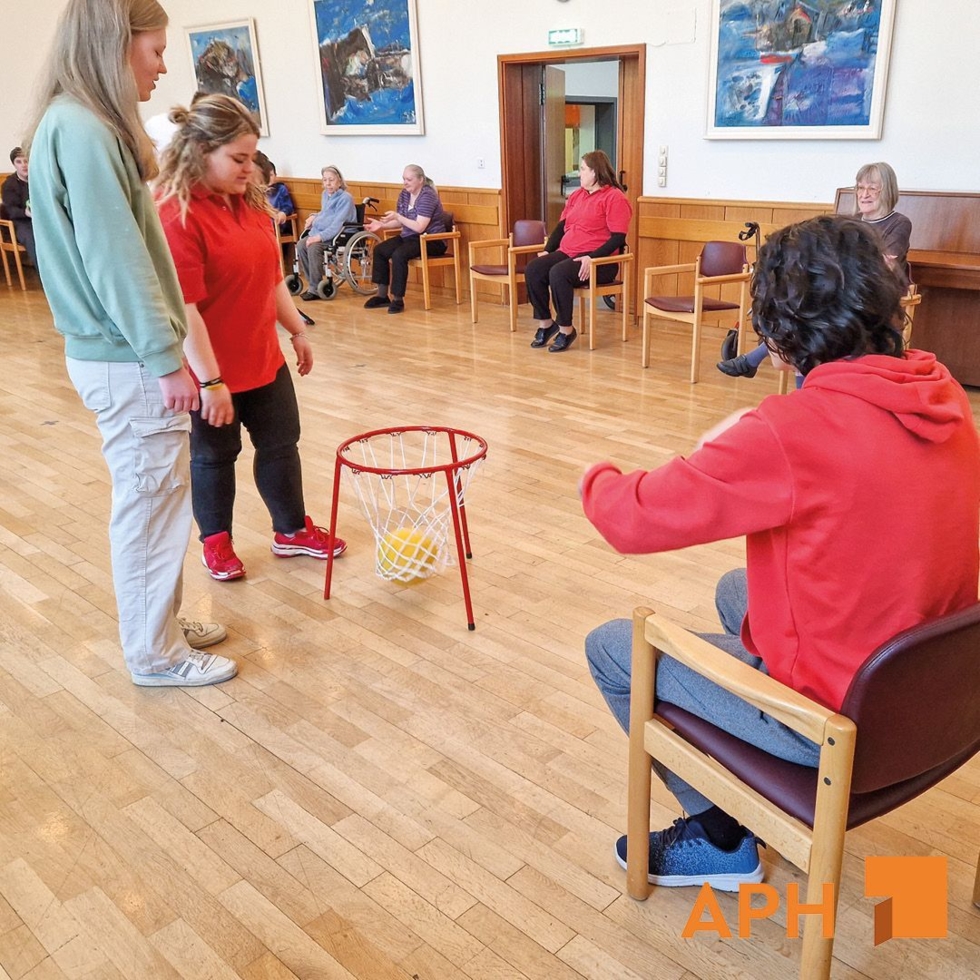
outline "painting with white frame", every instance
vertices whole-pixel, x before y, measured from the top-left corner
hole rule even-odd
[[[896,0],[824,0],[820,3],[773,4],[770,0],[713,0],[712,7],[706,136],[710,139],[880,139]]]
[[[310,6],[322,132],[331,135],[420,135],[424,133],[418,35],[415,0],[310,0]]]

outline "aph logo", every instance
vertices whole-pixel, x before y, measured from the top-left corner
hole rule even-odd
[[[891,896],[874,906],[874,946],[894,938],[946,938],[948,934],[948,914],[947,895],[948,861],[947,857],[867,857],[865,861],[865,897]]]
[[[948,936],[947,874],[949,861],[944,857],[886,857],[865,858],[865,897],[888,897],[874,906],[874,946],[895,938],[937,939]],[[829,939],[834,935],[836,902],[832,883],[823,883],[821,902],[808,904],[801,901],[799,884],[794,881],[786,885],[786,933],[788,938],[799,938],[799,920],[804,915],[820,918],[822,937]],[[753,922],[771,917],[780,907],[780,895],[771,884],[743,884],[738,888],[738,937],[746,939],[751,938]],[[715,932],[719,938],[732,938],[732,932],[710,884],[704,882],[681,934],[683,938],[692,938],[697,932]],[[753,898],[763,898],[763,905],[753,905]]]

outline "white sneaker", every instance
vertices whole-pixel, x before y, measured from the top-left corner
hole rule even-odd
[[[223,625],[215,623],[206,623],[190,621],[178,616],[178,622],[189,646],[195,649],[201,649],[225,640],[227,636],[227,630]]]
[[[133,683],[139,686],[164,687],[192,687],[212,685],[229,680],[237,674],[238,667],[235,661],[213,654],[203,654],[194,652],[182,661],[159,673],[141,674],[131,673]]]

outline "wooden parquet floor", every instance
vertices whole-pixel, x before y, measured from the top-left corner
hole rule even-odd
[[[385,583],[373,574],[374,542],[350,495],[342,495],[340,530],[351,546],[336,566],[331,600],[322,600],[323,564],[304,558],[280,560],[269,554],[269,521],[242,459],[234,534],[249,576],[231,584],[208,579],[193,543],[186,563],[184,615],[227,623],[230,638],[219,650],[240,662],[240,676],[225,685],[193,691],[133,687],[118,650],[106,535],[109,489],[96,429],[69,384],[44,298],[36,287],[26,294],[0,287],[0,959],[2,978],[359,978],[363,980],[786,980],[797,975],[798,942],[786,938],[784,911],[755,926],[752,939],[680,938],[696,893],[664,888],[641,905],[627,898],[611,845],[624,826],[626,743],[591,682],[581,648],[591,627],[650,602],[693,628],[714,628],[713,585],[720,573],[743,562],[743,542],[732,540],[663,556],[621,557],[604,544],[581,514],[575,486],[584,466],[601,458],[648,468],[689,449],[700,432],[733,409],[776,391],[775,376],[733,383],[710,369],[717,343],[705,344],[706,380],[687,384],[688,339],[667,327],[654,341],[652,369],[640,370],[638,330],[622,345],[613,314],[600,314],[600,347],[591,354],[583,341],[562,357],[531,349],[526,307],[518,334],[508,333],[504,307],[483,304],[478,327],[443,295],[427,315],[415,290],[402,317],[364,309],[345,287],[333,302],[309,304],[317,365],[299,382],[307,504],[318,523],[328,522],[335,447],[354,433],[396,424],[452,425],[484,435],[491,451],[468,496],[476,631],[467,631],[456,570],[410,588]],[[917,801],[848,837],[833,975],[841,980],[980,977],[980,914],[969,901],[980,833],[980,758]],[[863,897],[863,857],[870,854],[941,854],[949,856],[949,939],[873,944],[873,900]],[[766,856],[768,880],[782,890],[799,873],[770,850]],[[655,820],[666,826],[677,814],[669,795],[655,789]],[[734,925],[737,902],[723,895],[721,907]]]

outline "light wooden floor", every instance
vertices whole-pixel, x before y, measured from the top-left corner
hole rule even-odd
[[[488,439],[491,454],[469,493],[475,632],[467,632],[456,570],[411,589],[386,584],[373,575],[373,542],[350,497],[343,497],[341,530],[351,547],[335,571],[333,598],[322,601],[323,564],[270,555],[268,521],[243,459],[235,538],[249,577],[233,584],[210,581],[191,545],[185,575],[185,614],[227,623],[231,637],[219,651],[239,659],[239,678],[219,687],[194,691],[139,689],[130,684],[117,645],[106,536],[109,491],[95,426],[71,389],[42,295],[0,288],[0,926],[0,978],[361,978],[365,980],[601,980],[795,977],[799,944],[786,938],[784,914],[756,927],[752,940],[681,939],[695,891],[663,888],[642,905],[627,899],[611,845],[624,826],[626,742],[594,690],[581,651],[587,630],[644,602],[661,606],[692,627],[715,628],[712,595],[717,575],[743,561],[741,540],[661,556],[621,557],[607,548],[582,515],[575,488],[583,466],[601,458],[648,468],[689,449],[698,433],[727,412],[776,390],[775,376],[733,383],[712,371],[716,341],[705,344],[706,382],[687,384],[687,338],[681,333],[658,333],[650,371],[640,370],[638,331],[622,345],[613,314],[602,314],[599,350],[581,343],[562,357],[531,349],[526,307],[516,336],[508,333],[504,307],[484,306],[478,328],[443,296],[428,315],[413,291],[403,316],[363,310],[345,286],[333,302],[304,305],[316,317],[314,374],[299,381],[308,508],[326,524],[335,446],[357,432],[394,424],[446,424],[474,430]],[[980,831],[980,759],[885,820],[849,834],[833,976],[842,980],[980,977],[980,914],[969,902]],[[864,855],[938,853],[950,857],[950,937],[940,942],[897,940],[873,948],[872,900],[863,898]],[[770,851],[767,879],[782,890],[798,873]],[[665,826],[677,815],[670,796],[657,789],[654,819]],[[734,928],[736,902],[719,899]]]

